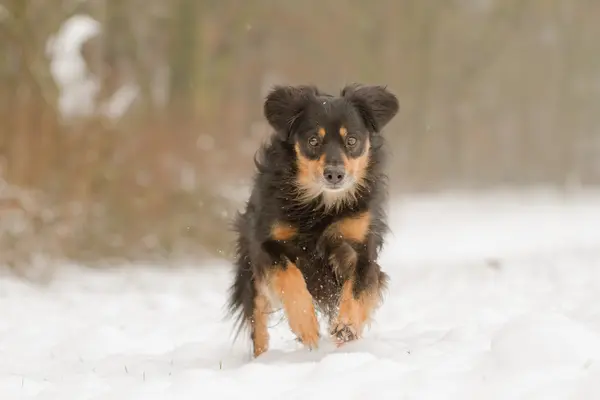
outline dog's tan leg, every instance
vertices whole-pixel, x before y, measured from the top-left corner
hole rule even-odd
[[[365,326],[370,322],[372,314],[381,302],[381,295],[378,287],[373,290],[361,292],[359,296],[355,297],[353,293],[353,281],[349,280],[344,283],[340,297],[338,315],[332,322],[330,326],[330,332],[336,339],[339,343],[357,339],[361,337]]]
[[[272,272],[270,279],[270,288],[281,301],[291,329],[305,346],[314,349],[318,347],[319,333],[319,326],[315,311],[312,297],[308,290],[303,276],[301,272],[295,264],[288,262],[286,268],[280,268]]]
[[[254,310],[251,322],[252,330],[252,337],[254,357],[257,357],[264,352],[268,350],[269,344],[268,322],[268,318],[271,311],[271,305],[267,297],[259,291],[254,300]]]

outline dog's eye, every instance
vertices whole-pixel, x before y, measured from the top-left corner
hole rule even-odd
[[[348,146],[352,147],[356,145],[357,143],[357,139],[354,137],[351,136],[347,138],[346,143]]]
[[[313,147],[316,147],[319,143],[319,141],[316,136],[311,136],[308,141],[309,145]]]

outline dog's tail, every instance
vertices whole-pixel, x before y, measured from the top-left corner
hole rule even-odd
[[[250,259],[248,246],[245,242],[244,227],[245,222],[242,215],[238,215],[236,223],[236,228],[240,234],[238,239],[236,253],[236,268],[234,281],[229,290],[229,296],[227,305],[229,316],[234,319],[234,342],[241,332],[249,328],[250,323],[254,310],[254,299],[256,295],[255,280]]]

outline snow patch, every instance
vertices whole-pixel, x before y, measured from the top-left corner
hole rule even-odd
[[[84,59],[81,54],[81,46],[88,40],[100,34],[102,28],[100,23],[92,17],[85,15],[74,15],[63,23],[56,35],[50,38],[47,44],[47,51],[51,59],[50,70],[60,90],[59,105],[59,111],[64,117],[69,118],[77,116],[91,116],[95,111],[95,98],[100,88],[98,79],[89,73]]]
[[[57,33],[47,41],[47,52],[51,59],[50,70],[60,92],[58,103],[60,113],[64,118],[69,119],[76,117],[87,117],[98,114],[114,119],[122,117],[139,95],[140,89],[138,85],[132,82],[124,84],[103,103],[98,103],[96,99],[101,88],[99,78],[89,71],[81,52],[84,43],[102,33],[102,26],[97,20],[87,15],[79,14],[71,17],[64,22]]]
[[[594,362],[600,362],[600,337],[598,333],[563,315],[554,313],[545,314],[533,313],[528,313],[504,325],[492,339],[491,350],[493,359],[498,367],[514,371],[565,365],[570,365],[583,368]]]
[[[553,196],[497,195],[414,197],[395,203],[390,213],[393,231],[381,263],[392,279],[385,303],[362,340],[337,348],[324,337],[316,351],[305,350],[294,339],[286,323],[274,315],[270,323],[271,349],[253,361],[246,340],[231,343],[232,324],[222,317],[231,274],[229,263],[167,270],[140,267],[101,271],[65,266],[51,285],[43,289],[5,276],[0,284],[0,393],[7,399],[226,399],[328,399],[337,396],[349,399],[551,399],[598,399],[600,395],[600,238],[590,226],[600,219],[599,196],[595,194],[564,198]],[[499,257],[497,264],[488,262],[489,255]]]

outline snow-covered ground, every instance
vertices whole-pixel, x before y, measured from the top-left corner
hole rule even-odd
[[[544,193],[522,195],[495,193],[481,196],[455,195],[407,198],[395,204],[391,216],[392,227],[382,264],[393,280],[385,303],[372,327],[361,341],[336,348],[324,339],[319,350],[310,352],[297,345],[285,324],[276,317],[272,322],[272,350],[255,360],[249,359],[249,348],[244,340],[231,344],[231,324],[222,318],[230,271],[227,264],[173,271],[139,267],[114,271],[90,271],[66,266],[49,288],[43,289],[4,277],[0,284],[0,399],[12,399],[280,399],[600,399],[600,194],[549,197]]]

